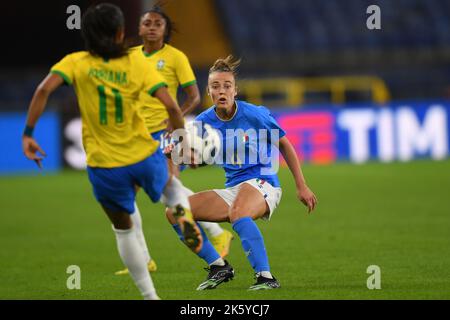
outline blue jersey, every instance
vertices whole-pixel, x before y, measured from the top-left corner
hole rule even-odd
[[[216,159],[220,158],[217,164],[221,165],[225,169],[226,180],[225,187],[231,187],[250,179],[258,178],[266,180],[275,187],[279,187],[280,185],[276,172],[273,168],[278,169],[278,154],[273,148],[273,143],[277,143],[285,134],[266,107],[253,105],[244,101],[236,101],[237,110],[233,118],[229,120],[222,120],[217,116],[214,105],[196,117],[196,121],[200,121],[209,125],[220,132],[222,137],[222,148],[221,152]]]

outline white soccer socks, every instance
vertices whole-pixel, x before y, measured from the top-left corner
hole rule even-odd
[[[135,201],[134,205],[135,209],[134,213],[130,215],[134,228],[136,236],[137,239],[143,251],[143,253],[147,263],[150,262],[151,258],[147,244],[145,238],[143,231],[141,214],[140,213],[138,206],[137,208],[137,204]]]
[[[132,278],[145,300],[160,300],[157,294],[152,280],[147,268],[147,262],[137,238],[134,227],[124,230],[116,229],[113,227],[116,237],[119,254],[124,264],[128,269]]]

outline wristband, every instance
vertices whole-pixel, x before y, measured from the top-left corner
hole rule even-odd
[[[25,128],[25,129],[23,133],[24,136],[32,137],[34,129],[34,127],[30,126],[27,125]]]

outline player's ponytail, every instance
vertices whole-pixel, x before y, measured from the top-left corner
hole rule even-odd
[[[120,8],[112,4],[104,3],[89,8],[84,14],[82,19],[81,30],[83,39],[84,39],[86,50],[90,52],[92,55],[99,56],[105,59],[117,58],[126,54],[127,49],[123,41],[119,42],[117,40],[117,35],[120,30],[124,28],[124,19],[123,14]]]
[[[225,59],[221,58],[216,60],[212,67],[209,70],[209,74],[213,73],[214,72],[229,72],[233,73],[234,76],[237,76],[237,69],[241,61],[241,59],[240,59],[235,60],[233,56],[231,55],[230,55],[225,58]]]

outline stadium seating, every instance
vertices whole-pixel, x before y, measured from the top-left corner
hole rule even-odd
[[[321,0],[280,0],[276,1],[268,0],[217,0],[217,6],[222,15],[236,50],[240,52],[251,53],[280,53],[304,51],[321,51],[377,48],[382,49],[409,48],[418,48],[438,46],[450,46],[450,20],[447,15],[450,10],[450,2],[446,0],[380,0],[375,2],[382,8],[382,32],[371,32],[365,27],[367,18],[366,9],[375,1],[367,0],[327,1]]]

